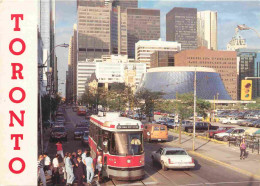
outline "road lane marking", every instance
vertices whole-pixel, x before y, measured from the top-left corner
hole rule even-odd
[[[154,181],[157,182],[159,181],[151,175],[146,171],[144,171],[149,177],[150,178]]]
[[[252,183],[260,183],[260,181],[241,181],[239,182],[222,182],[208,183],[204,183],[190,184],[178,185],[181,186],[188,186],[203,185],[214,185],[229,184],[237,184]]]
[[[257,175],[250,172],[246,170],[241,169],[236,167],[223,162],[210,157],[205,155],[203,155],[197,152],[192,151],[188,151],[189,153],[194,155],[213,162],[217,164],[221,165],[230,169],[250,177],[252,177],[256,179],[260,180],[260,175]]]

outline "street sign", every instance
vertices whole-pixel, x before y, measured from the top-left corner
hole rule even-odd
[[[251,100],[252,98],[252,80],[242,80],[241,85],[241,100]]]

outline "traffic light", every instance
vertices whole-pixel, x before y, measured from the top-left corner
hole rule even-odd
[[[241,85],[241,100],[251,100],[252,98],[252,80],[242,80]]]

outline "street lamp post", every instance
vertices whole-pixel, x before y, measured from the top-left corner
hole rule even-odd
[[[196,69],[195,67],[194,78],[194,109],[193,124],[193,140],[192,149],[194,152],[195,148],[195,129],[196,115],[196,83],[197,85],[196,80]]]
[[[39,90],[38,96],[39,94],[39,108],[40,108],[39,110],[40,114],[39,118],[40,122],[40,126],[41,140],[41,151],[42,155],[44,153],[43,150],[44,150],[43,147],[43,132],[42,115],[42,101],[41,96],[42,98],[41,82],[39,78],[39,85],[38,92]],[[56,47],[62,47],[66,48],[70,46],[69,45],[64,43],[62,44],[56,45],[52,50],[50,54],[47,58],[45,62],[43,63],[45,64],[39,65],[38,64],[38,69],[46,68],[47,67],[46,64],[48,61],[50,57],[53,53]],[[51,89],[49,92],[50,96],[51,94]],[[50,113],[51,111],[51,105],[50,107]],[[39,73],[41,72],[39,69]]]

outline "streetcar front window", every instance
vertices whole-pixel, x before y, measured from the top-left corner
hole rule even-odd
[[[142,133],[113,133],[112,137],[111,150],[111,154],[118,155],[139,155],[143,153],[143,142],[142,137],[143,139]]]

